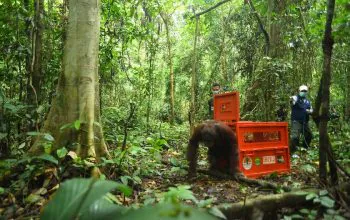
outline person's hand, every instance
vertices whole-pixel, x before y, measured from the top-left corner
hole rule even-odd
[[[290,104],[294,105],[295,103],[295,101],[292,95],[291,97],[290,95],[289,100]]]
[[[313,112],[314,111],[310,109],[306,109],[306,111],[308,114],[312,114]]]

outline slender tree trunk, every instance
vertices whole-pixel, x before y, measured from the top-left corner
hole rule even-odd
[[[18,54],[17,57],[18,66],[19,76],[19,94],[18,98],[19,102],[22,102],[23,98],[23,81],[22,64],[22,58],[20,54]],[[20,21],[19,20],[19,12],[17,12],[16,21],[17,31],[16,29],[17,41],[20,42],[20,37],[21,31],[19,25]],[[18,131],[19,133],[19,130]]]
[[[29,80],[27,86],[27,92],[28,94],[27,99],[27,103],[34,107],[29,108],[29,112],[32,116],[32,120],[30,121],[28,129],[31,130],[38,129],[36,121],[36,116],[32,114],[35,108],[40,104],[41,98],[41,91],[42,77],[43,79],[42,72],[42,43],[43,27],[42,20],[44,8],[43,0],[34,0],[34,9],[35,13],[34,20],[34,28],[32,37],[32,57],[30,67],[30,71]]]
[[[23,100],[23,96],[24,88],[23,81],[22,62],[22,57],[20,53],[18,53],[17,58],[18,65],[19,79],[19,90],[18,101],[21,103]],[[17,41],[20,42],[21,34],[22,30],[20,28],[20,23],[19,16],[20,16],[19,12],[17,12],[16,21],[17,30],[16,33],[17,37]],[[21,130],[22,124],[22,120],[19,120],[17,123],[17,134],[19,134],[24,131]]]
[[[345,117],[345,121],[350,122],[350,72],[348,68],[346,68],[345,67],[344,72],[347,73],[347,80],[345,92],[345,111],[344,113]]]
[[[150,49],[149,56],[149,63],[148,72],[147,95],[147,99],[148,97],[147,106],[146,117],[147,129],[147,133],[151,132],[150,131],[150,120],[152,101],[152,87],[153,79],[152,81],[153,73],[153,55],[152,48],[153,46],[151,41],[149,44],[149,51]]]
[[[199,16],[196,16],[195,31],[194,39],[193,58],[193,63],[191,79],[191,96],[190,115],[189,113],[190,119],[190,130],[192,134],[194,127],[195,123],[196,107],[196,100],[197,92],[196,88],[197,84],[197,41],[199,33]]]
[[[172,45],[170,37],[169,24],[169,15],[166,14],[161,12],[160,14],[165,26],[166,33],[167,47],[168,56],[169,72],[169,76],[170,80],[169,84],[170,86],[169,90],[170,90],[169,95],[170,97],[169,98],[170,112],[169,121],[172,125],[174,122],[175,115],[174,106],[174,87],[175,89],[174,83],[175,85],[174,78],[173,66],[172,55]]]
[[[98,159],[102,156],[108,156],[108,152],[103,138],[102,129],[100,122],[99,99],[98,66],[98,55],[100,23],[99,0],[71,0],[69,3],[69,12],[67,34],[67,39],[65,43],[63,61],[63,71],[59,79],[56,95],[46,121],[43,128],[43,132],[50,132],[55,139],[53,145],[53,150],[65,146],[72,150],[75,150],[81,158],[94,157]],[[30,153],[37,154],[42,152],[44,139],[40,136],[30,150]],[[69,126],[61,127],[70,123],[73,126]]]
[[[148,134],[150,131],[150,125],[151,109],[152,105],[153,87],[153,80],[154,62],[156,51],[156,44],[157,40],[155,39],[153,35],[152,34],[150,41],[146,43],[146,47],[148,44],[147,52],[147,56],[149,64],[148,71],[148,76],[146,90],[146,94],[148,99],[147,103],[146,116],[146,128]],[[145,14],[145,18],[146,18],[148,23],[152,23],[152,16],[149,12],[148,6],[146,1],[142,1],[142,7]],[[148,34],[150,30],[147,30],[147,34]]]
[[[172,56],[171,39],[170,40],[169,25],[167,18],[166,20],[164,20],[166,31],[167,44],[168,54],[169,69],[170,81],[170,119],[170,123],[173,124],[174,122],[175,115],[174,106],[174,99],[175,101],[174,92],[174,87],[175,89],[174,83],[175,85],[174,78],[173,65]]]
[[[45,73],[49,73],[50,71],[50,65],[48,65],[52,59],[54,50],[53,51],[55,41],[53,35],[51,31],[48,31],[46,40],[47,39],[45,43],[46,47],[46,50],[44,50],[45,55]],[[46,12],[48,19],[53,19],[51,18],[54,5],[53,4],[53,0],[48,0],[47,3],[47,12]],[[54,88],[55,84],[53,83],[51,83],[51,89],[48,91],[49,93],[48,97],[46,102],[50,104],[52,103],[52,97],[54,92],[55,86]],[[53,75],[51,74],[47,74],[43,84],[47,84],[45,83],[48,82],[52,81]]]
[[[335,4],[335,0],[328,0],[327,9],[327,16],[326,20],[324,36],[322,44],[323,48],[324,57],[323,64],[323,73],[320,88],[321,86],[320,92],[321,90],[322,95],[320,99],[321,101],[319,112],[320,117],[319,126],[319,135],[320,133],[319,143],[320,147],[319,152],[320,161],[319,166],[319,176],[321,180],[325,183],[327,182],[327,170],[326,166],[327,162],[327,152],[330,153],[330,146],[327,129],[329,111],[330,89],[329,91],[331,80],[331,61],[333,45],[334,41],[332,35],[332,23],[334,12]],[[338,174],[336,174],[336,170],[333,166],[333,172],[332,180],[333,184],[337,182],[337,177],[333,176]]]
[[[43,28],[43,23],[42,18],[44,15],[44,0],[36,0],[34,1],[35,5],[35,49],[35,54],[33,63],[33,67],[32,80],[33,89],[35,89],[36,95],[36,104],[40,104],[41,99],[41,95],[42,77],[43,79],[42,70],[42,48]]]
[[[27,13],[26,12],[25,27],[25,35],[26,33],[28,48],[32,41],[31,38],[31,23],[29,15],[30,15],[30,11],[29,0],[23,0],[24,9],[25,9]],[[28,86],[30,81],[31,73],[31,56],[29,52],[26,52],[25,67],[27,79],[27,94],[25,99],[28,100],[28,94],[29,88]]]

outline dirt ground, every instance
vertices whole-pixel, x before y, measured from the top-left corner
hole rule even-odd
[[[143,179],[142,186],[140,187],[140,191],[136,192],[138,194],[137,198],[142,199],[136,202],[142,202],[143,197],[154,193],[167,191],[169,187],[172,187],[180,185],[189,185],[195,197],[199,200],[213,199],[212,205],[215,205],[225,203],[233,203],[243,201],[244,199],[258,197],[256,196],[277,193],[270,189],[265,189],[259,186],[242,183],[236,181],[219,179],[206,175],[198,173],[194,181],[189,181],[185,174],[174,173],[174,174],[163,175],[173,168],[169,165],[165,165],[160,171],[161,175]],[[281,186],[287,186],[291,188],[318,188],[318,182],[316,178],[317,175],[313,175],[299,168],[302,161],[298,159],[294,160],[292,162],[291,173],[279,175],[274,174],[260,178],[266,181],[274,183]]]

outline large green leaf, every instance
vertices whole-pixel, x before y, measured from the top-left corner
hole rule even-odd
[[[45,160],[53,163],[57,165],[58,164],[58,160],[54,157],[51,155],[47,154],[43,154],[39,156],[32,157],[32,159],[36,159]]]
[[[26,163],[30,162],[35,159],[42,160],[44,160],[52,163],[57,165],[58,164],[58,160],[56,158],[49,154],[44,153],[44,154],[37,156],[29,157],[25,156],[20,160],[17,162],[18,164],[26,162],[28,162]]]
[[[126,211],[127,209],[123,207],[114,204],[109,201],[104,197],[103,197],[91,205],[88,210],[84,211],[79,219],[85,220],[107,220],[118,219],[121,217],[122,213]]]
[[[327,196],[322,196],[324,197],[320,197],[321,205],[327,208],[332,208],[334,205],[335,203],[336,202]]]
[[[111,181],[102,180],[84,179],[78,178],[76,179],[68,180],[60,187],[53,198],[48,204],[45,208],[41,216],[43,220],[50,219],[63,219],[61,220],[70,219],[74,219],[90,210],[97,210],[101,207],[99,202],[93,209],[92,205],[104,196],[105,194],[113,189],[120,187],[121,184]]]

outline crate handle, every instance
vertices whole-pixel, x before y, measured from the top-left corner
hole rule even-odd
[[[244,156],[253,156],[254,154],[254,152],[250,152],[248,153],[244,153]]]

